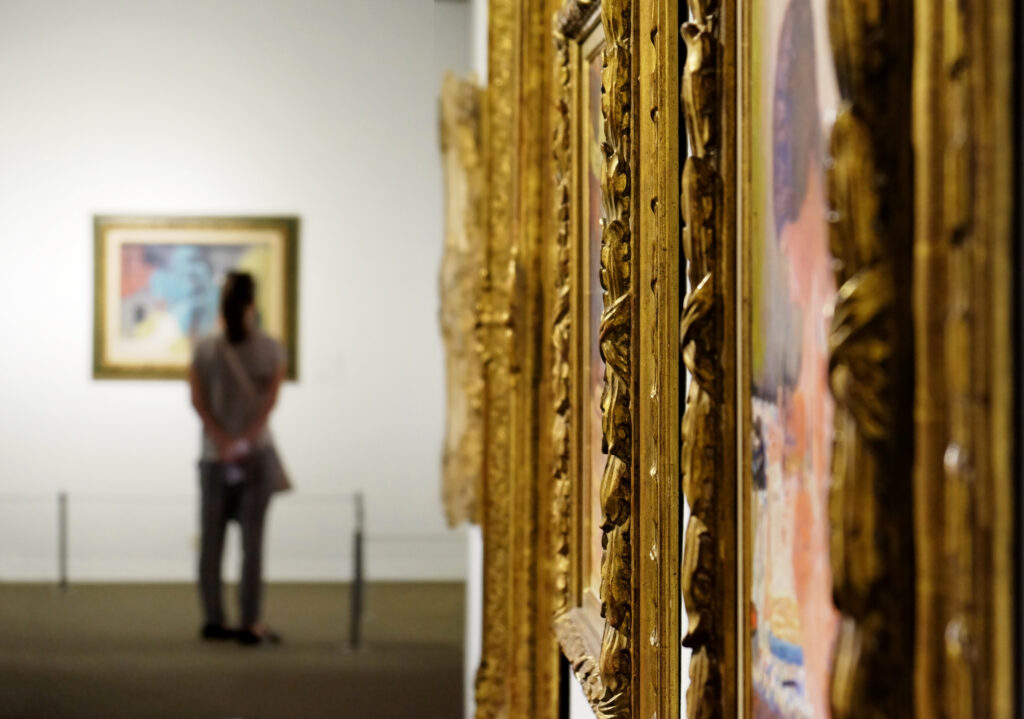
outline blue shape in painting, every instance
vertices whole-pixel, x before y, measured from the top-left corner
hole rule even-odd
[[[212,330],[215,322],[219,292],[212,268],[198,248],[193,246],[175,246],[170,248],[166,264],[157,268],[150,279],[150,288],[153,294],[163,299],[185,336],[196,337]]]

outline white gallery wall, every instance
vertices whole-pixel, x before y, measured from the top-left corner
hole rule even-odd
[[[5,340],[0,365],[0,580],[50,579],[56,567],[54,495],[62,489],[70,493],[70,567],[73,579],[190,579],[194,568],[196,458],[199,430],[184,382],[98,381],[92,379],[93,214],[295,214],[301,216],[299,381],[285,386],[272,426],[299,491],[276,502],[269,523],[268,574],[271,579],[345,578],[350,572],[351,507],[336,495],[362,490],[367,499],[368,565],[370,579],[451,579],[465,576],[465,534],[445,530],[439,499],[439,455],[443,424],[442,353],[437,324],[437,273],[442,243],[440,167],[437,146],[436,98],[441,76],[438,48],[469,48],[466,22],[434,23],[432,2],[407,0],[0,0],[0,331]]]

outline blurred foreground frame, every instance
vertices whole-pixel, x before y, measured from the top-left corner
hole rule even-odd
[[[558,645],[552,628],[550,482],[544,481],[547,458],[538,437],[546,434],[548,425],[540,423],[549,388],[543,373],[548,351],[546,273],[549,245],[545,242],[550,226],[551,161],[550,157],[551,85],[551,18],[555,9],[555,0],[489,0],[488,7],[489,40],[487,86],[484,92],[485,260],[479,315],[480,336],[485,372],[485,427],[484,476],[481,518],[484,557],[482,658],[474,681],[477,719],[558,719],[564,686],[560,680]]]
[[[236,270],[251,272],[257,281],[257,310],[262,329],[284,345],[288,354],[287,379],[296,380],[298,363],[298,270],[299,218],[292,216],[100,216],[94,217],[94,379],[185,379],[195,342],[202,336],[219,328],[219,285],[227,271]]]
[[[915,716],[921,719],[1012,719],[1021,713],[1021,454],[1021,193],[1021,58],[1019,44],[1021,10],[1014,0],[973,0],[966,2],[916,0],[914,69],[915,227],[913,304],[916,348],[914,507],[917,591],[914,684]]]

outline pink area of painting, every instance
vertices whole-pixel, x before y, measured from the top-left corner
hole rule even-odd
[[[829,690],[838,614],[833,605],[828,516],[833,401],[828,386],[828,330],[836,290],[828,244],[822,116],[816,74],[818,66],[813,43],[814,7],[809,0],[774,0],[766,16],[783,19],[777,50],[764,67],[762,95],[766,100],[763,131],[754,138],[757,168],[768,181],[762,187],[761,206],[772,210],[762,235],[751,238],[755,280],[752,298],[753,338],[762,351],[753,369],[751,454],[754,477],[751,507],[753,524],[751,692],[755,719],[830,719]]]
[[[154,269],[145,262],[144,247],[140,245],[124,245],[121,249],[121,283],[120,294],[122,298],[132,296],[147,286]]]

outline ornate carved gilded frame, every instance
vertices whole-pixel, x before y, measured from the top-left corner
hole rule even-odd
[[[445,182],[445,243],[440,276],[440,322],[446,353],[447,414],[442,464],[444,505],[449,526],[455,526],[465,521],[479,523],[483,473],[484,427],[484,376],[478,318],[485,253],[483,223],[485,195],[482,132],[483,93],[475,81],[461,79],[449,72],[443,82],[440,101],[440,139]]]
[[[585,248],[588,241],[582,209],[586,191],[585,182],[588,149],[584,142],[587,100],[585,93],[586,42],[599,40],[603,45],[600,2],[572,1],[562,8],[555,22],[556,102],[555,153],[556,276],[553,343],[553,396],[555,422],[552,439],[553,453],[556,555],[555,628],[561,647],[591,702],[597,706],[606,694],[599,667],[604,622],[598,612],[583,608],[583,578],[584,518],[583,453],[586,449],[583,434],[583,371],[586,351],[581,336],[586,328],[586,271]]]
[[[679,408],[678,320],[680,303],[679,224],[679,117],[677,100],[679,4],[673,0],[567,0],[555,18],[554,227],[554,300],[552,304],[552,462],[555,556],[555,628],[563,650],[598,717],[674,716],[679,710],[679,570],[674,560],[679,552],[678,416]],[[602,112],[605,130],[602,200],[605,212],[601,246],[603,306],[598,339],[605,364],[602,433],[607,456],[600,489],[604,552],[601,564],[600,619],[582,605],[581,457],[585,449],[582,433],[582,298],[580,193],[582,132],[579,83],[582,47],[599,19],[603,33]]]

